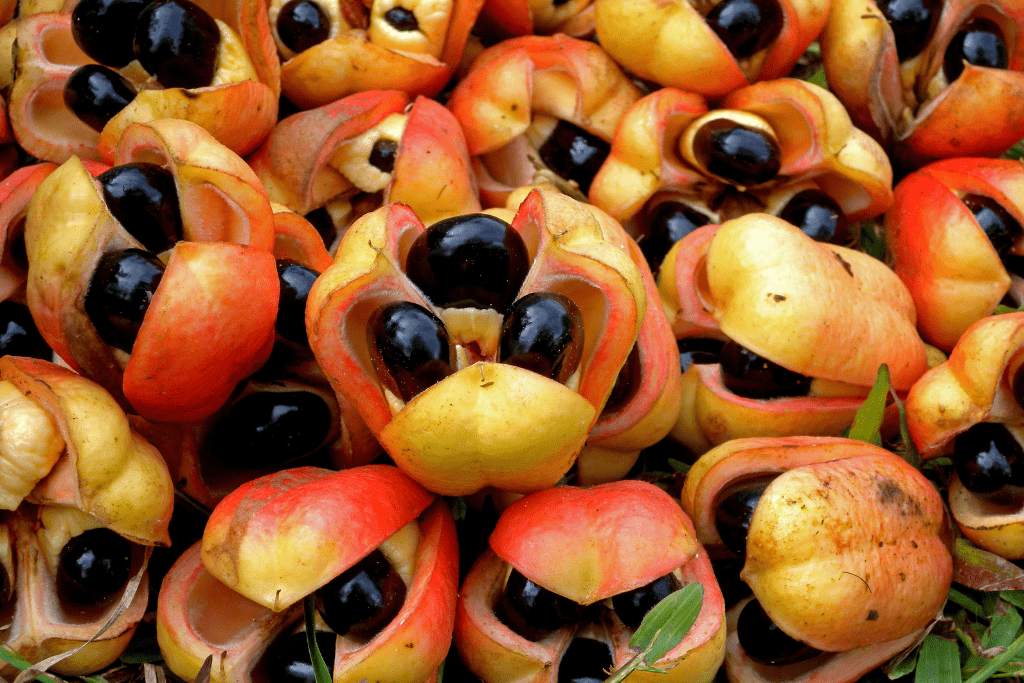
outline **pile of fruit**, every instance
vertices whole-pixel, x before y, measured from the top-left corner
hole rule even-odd
[[[79,676],[92,681],[578,683],[617,680],[780,682],[953,681],[1024,676],[1024,382],[1024,3],[1020,0],[98,0],[0,0],[0,676],[21,681]]]

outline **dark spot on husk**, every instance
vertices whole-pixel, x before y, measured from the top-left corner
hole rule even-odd
[[[870,610],[866,618],[867,621],[873,621],[878,619],[879,617],[879,613],[875,610]]]
[[[874,481],[879,502],[884,505],[896,508],[899,514],[903,516],[921,516],[922,512],[919,502],[906,494],[894,480],[883,476],[877,476]]]
[[[836,259],[843,267],[852,278],[854,275],[851,264],[844,259],[838,252],[833,252]]]

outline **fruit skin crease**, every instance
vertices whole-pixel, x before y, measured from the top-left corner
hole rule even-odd
[[[705,550],[694,538],[692,522],[662,490],[645,482],[625,480],[582,489],[570,485],[546,489],[517,500],[503,513],[489,540],[490,547],[475,563],[463,584],[456,621],[455,643],[468,666],[488,683],[539,683],[557,680],[559,667],[553,666],[573,637],[573,627],[561,629],[536,642],[525,639],[500,621],[493,610],[511,565],[536,584],[585,606],[646,584],[676,570],[684,583],[700,583],[704,588],[703,604],[693,627],[678,645],[657,661],[657,666],[669,670],[662,674],[634,672],[628,680],[680,683],[706,683],[714,677],[725,654],[724,602]],[[636,654],[627,645],[632,632],[610,616],[597,631],[612,647],[616,668]]]
[[[423,295],[400,271],[405,248],[425,227],[406,206],[394,203],[362,218],[350,230],[339,247],[335,264],[318,279],[310,293],[306,314],[312,349],[336,391],[349,399],[399,467],[433,491],[446,495],[465,495],[490,485],[520,493],[554,485],[570,466],[593,425],[636,338],[646,303],[642,280],[629,255],[603,238],[599,223],[583,205],[558,193],[533,191],[521,205],[511,226],[522,234],[534,261],[519,294],[535,291],[560,291],[579,302],[585,330],[579,392],[524,369],[485,360],[463,368],[426,390],[393,413],[369,360],[364,341],[367,317],[378,305],[395,300],[410,300],[432,308]]]

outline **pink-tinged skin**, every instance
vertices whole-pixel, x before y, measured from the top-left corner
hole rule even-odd
[[[180,242],[174,249],[145,317],[124,372],[123,389],[126,398],[141,416],[154,421],[196,421],[210,416],[227,400],[237,383],[262,366],[269,356],[273,345],[280,283],[272,253],[237,244]]]
[[[253,67],[254,79],[218,70],[216,77],[224,80],[222,84],[196,88],[142,89],[133,101],[107,123],[100,133],[77,118],[63,102],[64,85],[71,73],[80,66],[95,63],[75,43],[71,33],[70,12],[36,14],[19,20],[16,58],[17,76],[11,89],[9,114],[16,137],[23,148],[38,158],[61,164],[73,155],[111,163],[120,137],[128,126],[164,118],[185,119],[201,125],[217,139],[240,155],[248,154],[260,144],[276,122],[278,98],[280,93],[280,65],[263,6],[258,0],[200,0],[197,4],[232,28],[241,40],[241,46]],[[239,60],[235,55],[225,61]]]
[[[946,351],[951,350],[970,325],[991,314],[1008,292],[1020,290],[1023,284],[1008,273],[999,256],[972,213],[961,199],[968,194],[991,198],[1024,226],[1024,166],[1013,160],[967,158],[934,162],[905,177],[896,187],[894,205],[885,215],[885,234],[888,248],[894,259],[893,268],[912,294],[918,315],[918,327],[924,339]],[[1020,239],[1008,250],[1014,254],[1024,253],[1024,245]]]
[[[275,637],[302,627],[301,601],[276,612],[245,598],[218,581],[201,563],[199,543],[179,559],[162,584],[157,617],[158,638],[166,662],[175,673],[192,681],[206,656],[214,654],[214,679],[228,683],[250,683],[254,666]],[[421,536],[415,554],[416,569],[400,612],[382,632],[360,646],[345,638],[339,638],[333,669],[335,681],[377,679],[389,671],[393,680],[414,683],[433,678],[434,671],[447,654],[454,622],[458,572],[458,552],[453,519],[443,501],[438,500],[422,512],[419,522]],[[372,518],[382,507],[368,509],[367,526],[379,522],[389,526],[389,521]],[[357,514],[342,521],[346,525],[362,518]]]
[[[32,196],[43,179],[57,167],[53,164],[41,163],[19,169],[0,182],[0,256],[0,300],[6,300],[16,293],[24,284],[26,277],[26,270],[17,264],[6,249],[8,241],[19,238],[23,233],[24,227],[23,220]]]
[[[396,153],[390,181],[383,192],[383,203],[398,201],[408,204],[427,224],[448,216],[480,211],[476,185],[461,129],[450,113],[436,102],[421,97],[412,102],[407,94],[394,90],[375,90],[355,94],[318,108],[296,114],[281,121],[260,148],[250,157],[249,162],[267,189],[270,198],[300,214],[306,214],[356,190],[353,184],[328,163],[340,145],[379,124],[386,116],[408,110],[408,120]]]
[[[287,98],[301,108],[309,109],[325,105],[355,93],[383,88],[398,90],[413,96],[433,97],[442,90],[458,66],[474,23],[485,0],[455,0],[450,10],[448,30],[437,58],[427,53],[402,52],[372,41],[366,30],[345,28],[327,39],[284,61],[281,68],[282,91]]]
[[[640,99],[641,93],[605,51],[595,44],[561,35],[549,36],[525,36],[504,41],[484,51],[474,62],[470,70],[455,88],[447,105],[463,128],[485,206],[504,206],[511,190],[532,183],[535,169],[525,158],[530,144],[521,136],[528,129],[535,114],[542,114],[569,122],[608,142],[612,141],[618,121],[632,104]]]
[[[681,497],[684,509],[693,513],[699,537],[714,545],[720,541],[715,525],[715,509],[733,484],[773,475],[751,516],[742,579],[747,582],[771,619],[787,634],[826,652],[841,652],[907,636],[925,627],[940,610],[952,578],[951,536],[938,492],[920,472],[895,455],[863,442],[834,438],[796,437],[785,439],[736,439],[711,451],[698,460],[688,474]]]
[[[899,64],[894,35],[875,3],[852,0],[834,0],[831,16],[820,38],[823,60],[830,87],[846,106],[857,125],[876,138],[910,169],[941,157],[998,156],[1017,141],[1024,126],[1024,46],[1021,36],[1024,25],[1024,5],[1017,0],[1008,0],[981,4],[962,0],[941,3],[939,18],[926,45],[916,58]],[[928,86],[942,70],[944,55],[952,38],[969,20],[980,17],[995,21],[1005,39],[1008,61],[1007,70],[966,65],[961,77],[942,88],[944,81]]]
[[[85,617],[77,616],[75,607],[63,604],[58,595],[55,578],[48,568],[44,559],[45,551],[38,539],[39,507],[25,504],[16,512],[4,514],[3,521],[9,535],[14,561],[12,584],[13,600],[5,608],[3,647],[32,663],[69,651],[91,640],[109,618],[124,591],[117,592],[113,603]],[[102,635],[74,655],[57,663],[48,671],[63,676],[83,676],[106,668],[115,662],[128,645],[146,611],[148,596],[148,577],[144,576],[127,608]],[[132,576],[141,569],[144,552],[140,546],[132,545]],[[12,680],[20,671],[5,662],[0,668],[3,675]]]
[[[361,218],[348,232],[339,247],[334,265],[318,279],[309,295],[306,316],[312,349],[336,391],[357,407],[366,424],[400,467],[429,488],[447,495],[467,495],[489,485],[525,492],[553,485],[570,467],[606,399],[637,335],[646,300],[643,282],[629,255],[605,237],[597,219],[585,206],[560,194],[533,190],[510,223],[523,237],[533,261],[519,295],[537,291],[559,291],[577,302],[584,317],[585,334],[578,391],[526,370],[502,364],[474,349],[474,339],[452,340],[476,355],[451,375],[393,410],[371,361],[366,336],[367,318],[381,305],[395,301],[412,301],[438,313],[400,269],[409,244],[426,228],[405,204],[391,204]],[[449,411],[464,432],[451,429],[445,418],[438,422],[438,411]],[[535,429],[534,411],[550,420],[541,430]],[[534,442],[528,448],[520,433],[529,424]],[[462,456],[452,459],[446,449],[459,448]],[[486,371],[495,378],[479,380]]]
[[[129,425],[127,418],[112,396],[96,383],[63,367],[37,359],[6,356],[0,359],[0,378],[9,382],[49,413],[65,444],[65,449],[47,475],[37,482],[30,495],[33,502],[74,507],[95,518],[98,522],[134,542],[149,545],[170,545],[168,527],[173,507],[173,485],[167,467],[158,451]]]
[[[751,83],[786,76],[825,25],[831,3],[827,0],[800,0],[778,3],[783,16],[781,32],[767,47],[745,59],[737,60],[706,22],[694,3],[657,0],[595,0],[595,15],[598,40],[623,67],[642,78],[665,86],[678,88],[717,98]],[[705,13],[712,7],[708,3]]]
[[[745,598],[726,612],[728,624],[725,663],[727,676],[732,683],[771,683],[782,680],[792,683],[854,683],[870,671],[883,665],[891,658],[911,647],[924,635],[924,631],[916,631],[904,637],[839,653],[826,653],[801,663],[779,666],[764,665],[750,660],[740,645],[736,624],[743,607],[754,598]]]
[[[309,222],[299,214],[282,207],[275,207],[274,216],[275,233],[273,253],[276,260],[287,259],[295,261],[321,274],[333,261],[327,250],[322,238]]]
[[[632,674],[639,679],[689,683],[711,681],[721,664],[724,650],[724,603],[705,551],[693,539],[691,522],[662,490],[638,481],[622,481],[586,489],[563,486],[535,493],[516,501],[503,513],[490,539],[491,548],[475,562],[461,589],[455,628],[455,643],[468,667],[487,683],[512,681],[544,683],[558,680],[558,662],[580,626],[572,623],[537,641],[529,641],[504,624],[493,612],[509,571],[509,565],[546,588],[587,606],[633,589],[673,571],[683,584],[700,583],[704,589],[702,606],[693,627],[679,645],[660,659],[657,666],[671,670],[666,674]],[[612,647],[615,668],[621,666],[636,654],[627,645],[633,631],[611,616],[587,636],[600,638]]]

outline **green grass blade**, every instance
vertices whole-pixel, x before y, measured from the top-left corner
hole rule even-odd
[[[859,440],[879,446],[882,444],[880,432],[885,410],[887,397],[891,386],[887,364],[883,364],[879,366],[874,385],[855,415],[854,421],[849,431],[849,438]]]
[[[933,634],[929,634],[922,643],[915,674],[915,683],[961,683],[962,678],[960,667],[959,649],[956,642],[943,639]]]
[[[305,597],[303,603],[305,623],[305,632],[316,683],[332,683],[332,677],[317,645],[315,634],[315,599],[312,594]]]

